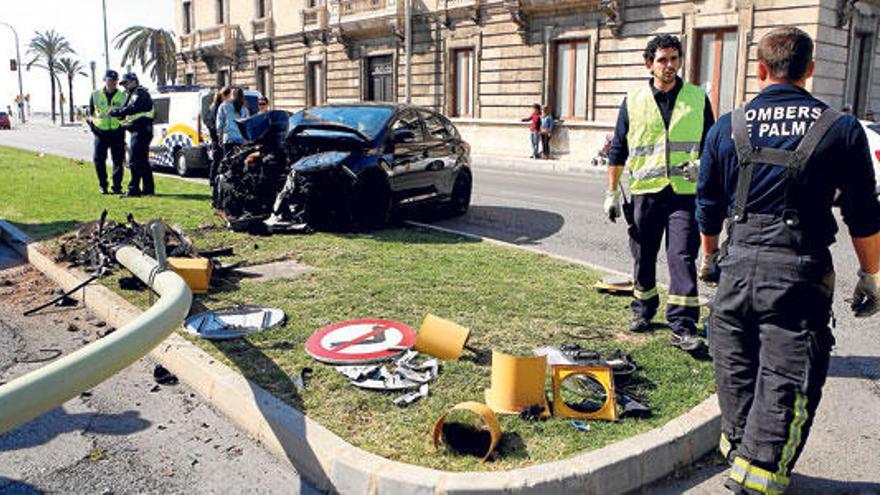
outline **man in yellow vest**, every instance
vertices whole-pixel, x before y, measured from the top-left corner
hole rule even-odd
[[[92,94],[89,104],[89,117],[87,121],[94,135],[93,152],[93,159],[100,188],[101,194],[109,194],[106,167],[108,148],[112,156],[113,165],[112,170],[112,193],[121,195],[124,171],[125,149],[125,132],[122,127],[119,119],[108,115],[111,110],[123,108],[126,98],[125,93],[117,88],[118,80],[118,72],[109,69],[104,76],[105,86]]]
[[[656,264],[661,242],[665,232],[670,284],[666,315],[672,334],[672,344],[688,352],[698,353],[706,349],[696,330],[700,312],[697,294],[696,261],[700,240],[695,218],[695,194],[700,152],[705,135],[714,122],[712,107],[704,91],[698,87],[684,82],[676,75],[682,64],[682,48],[679,39],[670,35],[660,35],[650,40],[643,54],[645,65],[652,75],[646,84],[628,94],[621,107],[609,157],[608,188],[604,205],[605,212],[613,223],[621,213],[621,194],[617,186],[626,164],[632,201],[623,205],[624,213],[629,226],[630,248],[634,261],[635,290],[632,303],[633,319],[629,327],[632,332],[647,332],[660,305],[656,282]]]

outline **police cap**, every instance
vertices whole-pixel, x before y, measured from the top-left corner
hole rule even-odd
[[[133,81],[138,83],[138,79],[135,73],[131,72],[130,72],[123,74],[121,81],[122,83]]]
[[[118,72],[114,70],[107,70],[104,76],[104,80],[118,80],[119,78]]]

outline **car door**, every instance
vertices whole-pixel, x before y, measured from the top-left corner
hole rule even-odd
[[[442,117],[436,113],[428,110],[420,109],[419,112],[424,122],[426,133],[426,151],[425,156],[428,163],[425,166],[426,174],[425,179],[434,192],[438,194],[446,194],[450,191],[456,162],[455,143],[454,137],[450,132]]]
[[[393,163],[391,164],[390,179],[392,191],[399,201],[408,201],[425,193],[424,189],[427,183],[424,178],[425,169],[426,141],[422,123],[417,113],[411,109],[404,109],[398,113],[389,128],[389,138],[392,144]]]

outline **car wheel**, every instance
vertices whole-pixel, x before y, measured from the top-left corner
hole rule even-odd
[[[389,220],[391,209],[391,195],[387,180],[382,174],[375,172],[369,172],[358,179],[355,188],[354,200],[351,205],[352,228],[356,230],[379,228],[385,225]]]
[[[184,149],[179,149],[174,152],[174,167],[176,171],[179,176],[184,177],[188,176],[191,172],[189,168],[186,154]]]
[[[456,178],[450,198],[447,210],[450,216],[459,216],[465,214],[469,208],[472,190],[472,180],[470,172],[463,168]]]

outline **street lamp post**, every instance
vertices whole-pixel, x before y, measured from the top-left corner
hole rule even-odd
[[[109,69],[109,46],[108,42],[107,19],[106,0],[102,0],[103,23],[105,52],[105,71]]]
[[[22,78],[22,73],[21,75],[22,68],[20,56],[19,39],[16,31],[12,25],[0,20],[0,24],[8,27],[13,32],[16,48],[16,60],[18,76],[19,92],[19,103],[18,103],[21,122],[25,123],[26,121],[24,109],[24,103],[25,105]]]

